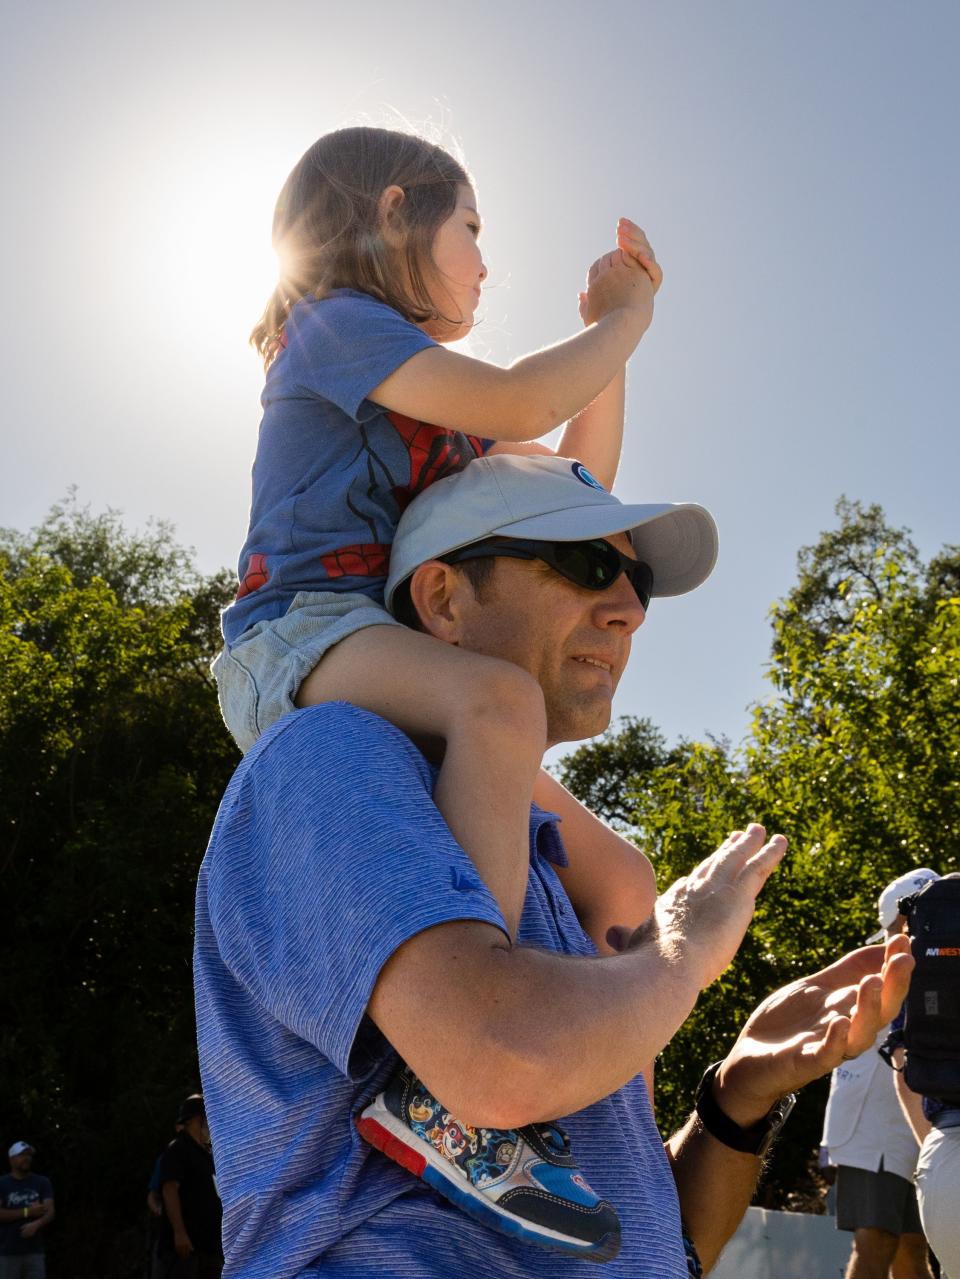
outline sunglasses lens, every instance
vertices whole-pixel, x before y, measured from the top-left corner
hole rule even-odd
[[[649,565],[639,560],[630,571],[630,578],[635,591],[645,611],[648,609],[653,587],[653,574]]]
[[[620,563],[616,551],[604,542],[586,542],[582,543],[556,543],[553,548],[553,555],[556,568],[573,582],[592,590],[602,590],[612,584],[620,570]]]
[[[601,539],[587,542],[568,544],[557,543],[554,548],[555,566],[572,580],[592,590],[603,590],[613,584],[622,570],[626,573],[645,611],[648,607],[653,585],[653,575],[650,566],[642,561],[634,561],[620,554],[611,544]]]

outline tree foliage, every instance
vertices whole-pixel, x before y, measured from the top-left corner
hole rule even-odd
[[[197,1086],[191,973],[192,905],[196,873],[220,795],[237,758],[222,726],[207,668],[218,642],[218,611],[227,594],[226,577],[202,578],[164,524],[131,536],[115,513],[93,516],[72,499],[54,508],[42,525],[28,534],[0,532],[0,865],[4,884],[7,957],[0,1001],[0,1131],[9,1141],[26,1135],[39,1146],[43,1168],[54,1176],[61,1219],[51,1242],[64,1259],[58,1272],[78,1276],[120,1273],[107,1259],[120,1223],[139,1220],[151,1158],[169,1138],[176,1101]]]
[[[0,1138],[34,1140],[59,1196],[53,1263],[64,1279],[100,1279],[132,1273],[140,1257],[123,1253],[124,1227],[140,1219],[150,1161],[167,1139],[176,1102],[197,1085],[190,958],[195,877],[216,808],[237,756],[219,717],[207,664],[219,646],[218,612],[231,590],[226,575],[203,577],[165,524],[132,535],[114,512],[94,516],[70,498],[31,533],[0,532],[0,845],[7,961],[0,999]],[[565,758],[561,776],[595,810],[636,837],[652,856],[661,888],[685,872],[728,831],[753,817],[790,835],[793,851],[761,896],[754,924],[734,964],[706,994],[659,1064],[657,1105],[664,1130],[683,1120],[702,1066],[722,1054],[748,1011],[772,988],[858,944],[871,929],[877,890],[916,862],[956,870],[960,848],[958,673],[960,653],[960,551],[948,547],[924,566],[904,530],[889,529],[879,508],[842,503],[837,526],[800,554],[797,586],[773,608],[772,699],[757,708],[749,738],[737,751],[720,741],[667,743],[650,721],[636,719]],[[809,1088],[779,1148],[768,1189],[774,1203],[787,1202],[818,1139],[824,1089]]]
[[[683,743],[652,768],[645,748],[634,757],[635,724],[577,752],[560,767],[563,780],[585,800],[609,795],[605,810],[627,825],[653,860],[661,890],[688,870],[730,831],[753,819],[789,835],[792,850],[761,896],[753,925],[733,965],[706,993],[660,1061],[657,1088],[658,1118],[666,1131],[684,1120],[703,1065],[722,1056],[751,1008],[774,987],[830,962],[875,930],[875,899],[885,883],[916,864],[946,872],[960,868],[960,549],[948,546],[925,567],[905,530],[889,527],[879,507],[840,501],[838,526],[798,554],[798,584],[772,609],[773,639],[769,676],[775,696],[756,709],[749,737],[737,752],[720,743]],[[818,1141],[826,1084],[807,1089],[778,1149],[768,1181],[768,1202],[790,1203]]]

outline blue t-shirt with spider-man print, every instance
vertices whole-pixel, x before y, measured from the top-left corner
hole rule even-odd
[[[492,441],[410,419],[373,403],[367,396],[412,356],[437,344],[394,309],[366,294],[341,288],[321,300],[311,297],[296,303],[287,319],[281,350],[269,368],[262,397],[263,413],[252,477],[252,501],[249,531],[239,558],[237,599],[223,614],[223,632],[228,645],[257,622],[283,616],[299,591],[358,592],[380,601],[389,567],[389,550],[400,515],[412,499],[433,481],[458,471],[489,448]]]

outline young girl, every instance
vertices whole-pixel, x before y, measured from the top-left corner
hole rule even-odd
[[[281,279],[251,337],[267,369],[248,537],[240,555],[238,600],[223,613],[225,649],[214,665],[224,717],[242,751],[286,711],[323,701],[346,700],[388,719],[417,741],[443,743],[434,801],[498,903],[511,939],[515,937],[527,884],[530,796],[562,815],[570,865],[562,878],[583,926],[602,951],[609,926],[646,918],[656,891],[649,863],[539,770],[547,731],[542,693],[534,678],[510,663],[465,652],[399,625],[381,605],[391,539],[403,508],[426,486],[487,451],[550,452],[531,441],[568,420],[558,452],[581,459],[607,487],[614,479],[621,443],[625,363],[649,325],[661,273],[642,230],[622,219],[616,249],[594,264],[579,306],[585,330],[504,370],[445,348],[470,330],[487,272],[477,241],[482,227],[474,189],[463,167],[438,147],[414,136],[372,128],[349,128],[324,136],[300,159],[280,194],[272,228]],[[587,1253],[611,1247],[571,1229],[539,1231],[536,1223],[509,1221],[482,1185],[489,1179],[459,1163],[453,1177],[465,1180],[469,1211],[517,1235]],[[545,1160],[543,1132],[467,1130],[501,1157],[525,1141]],[[570,1179],[570,1204],[584,1201],[562,1134],[553,1125],[550,1141]],[[557,1172],[550,1190],[563,1207]],[[410,1148],[427,1139],[410,1128]]]

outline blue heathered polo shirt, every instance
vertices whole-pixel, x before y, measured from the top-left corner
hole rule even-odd
[[[440,922],[471,918],[504,927],[497,906],[432,803],[435,772],[402,733],[374,715],[339,702],[291,713],[265,733],[240,764],[224,796],[200,874],[197,901],[195,975],[201,1073],[224,1212],[225,1279],[288,1279],[300,1275],[442,1279],[597,1276],[595,1264],[510,1240],[477,1224],[359,1139],[352,1117],[382,1088],[398,1058],[364,1013],[382,965],[405,940]],[[588,1183],[617,1206],[623,1229],[623,1251],[602,1272],[611,1279],[687,1279],[676,1190],[641,1076],[581,1113],[561,1118]],[[532,811],[529,882],[519,935],[520,943],[572,955],[594,954],[554,871],[566,861],[553,817]],[[426,988],[422,993],[422,1018],[446,1018],[450,1013]]]

